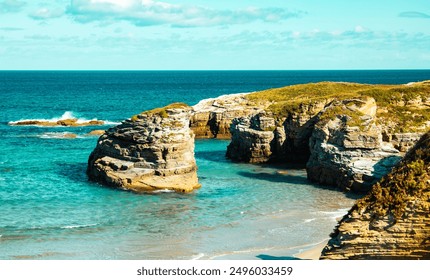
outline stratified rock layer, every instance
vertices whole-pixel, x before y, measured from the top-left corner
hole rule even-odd
[[[95,149],[89,157],[87,173],[90,179],[115,187],[140,192],[151,192],[161,190],[172,190],[180,192],[189,192],[199,187],[194,156],[194,135],[189,126],[189,121],[192,108],[182,104],[173,104],[163,108],[157,109],[139,114],[117,126],[110,129],[101,136]]]
[[[244,117],[239,119],[234,119],[231,125],[231,138],[232,140],[227,149],[227,157],[236,161],[243,161],[253,163],[258,163],[267,162],[270,158],[272,154],[271,146],[274,139],[273,129],[275,128],[273,119],[264,116],[264,112],[249,118]]]
[[[400,152],[387,142],[383,144],[380,127],[376,125],[376,104],[374,98],[363,98],[359,99],[349,99],[333,102],[318,115],[318,121],[315,126],[309,141],[310,157],[307,163],[307,173],[310,180],[323,184],[337,186],[344,190],[350,190],[364,192],[391,170],[394,165],[401,159]]]
[[[393,170],[393,171],[383,178],[381,182],[375,185],[367,196],[360,200],[356,204],[340,222],[322,253],[321,259],[430,259],[430,131],[420,139],[417,144]]]
[[[233,120],[230,129],[232,137],[226,156],[235,161],[242,161],[252,163],[275,162],[288,162],[306,165],[308,177],[311,181],[349,191],[367,192],[380,178],[389,172],[409,148],[413,146],[430,125],[430,115],[428,109],[430,105],[430,82],[424,82],[401,85],[369,85],[349,83],[324,83],[299,85],[253,93],[243,97],[249,100],[249,104],[258,104],[262,110],[252,115],[243,116]]]
[[[194,106],[193,107],[193,112],[190,121],[190,126],[197,138],[207,138],[230,139],[230,126],[233,119],[253,115],[263,110],[261,107],[256,106],[248,101],[246,98],[246,94],[231,94],[229,95],[224,95],[217,98],[204,99]]]

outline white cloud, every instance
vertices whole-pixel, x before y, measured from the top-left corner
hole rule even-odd
[[[15,13],[21,11],[22,9],[26,4],[27,3],[22,1],[16,0],[5,0],[0,2],[0,13]]]
[[[363,26],[357,25],[355,28],[355,32],[359,33],[364,32],[365,32],[365,28],[361,27]]]
[[[103,21],[127,21],[138,26],[168,24],[178,27],[187,27],[210,26],[247,23],[260,20],[266,22],[279,22],[289,18],[299,17],[305,13],[303,11],[294,12],[281,8],[260,8],[250,7],[238,10],[218,10],[202,6],[198,6],[171,4],[166,2],[149,0],[127,0],[123,1],[117,0],[72,0],[67,12],[80,22]]]
[[[32,18],[36,20],[44,20],[61,17],[63,14],[64,16],[64,12],[62,9],[56,8],[58,9],[54,8],[53,9],[44,7],[45,8],[41,8],[35,11],[29,15]]]

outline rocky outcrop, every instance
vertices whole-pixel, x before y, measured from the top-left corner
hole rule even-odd
[[[96,147],[89,157],[87,173],[90,179],[111,186],[138,192],[150,192],[162,190],[172,190],[180,192],[189,192],[199,187],[196,170],[197,170],[194,155],[194,135],[188,126],[192,108],[184,104],[173,104],[166,107],[144,112],[125,121],[121,124],[106,131],[99,139]]]
[[[302,105],[295,111],[287,116],[281,127],[275,125],[276,121],[269,114],[262,112],[251,117],[242,118],[233,120],[231,127],[232,140],[227,149],[227,157],[235,161],[242,161],[252,163],[260,163],[272,161],[285,162],[306,163],[307,173],[310,180],[318,183],[337,187],[343,190],[350,190],[360,192],[366,192],[400,160],[402,154],[390,143],[382,141],[381,127],[376,124],[376,104],[373,98],[363,97],[351,99],[315,102],[306,106]]]
[[[336,186],[343,190],[351,190],[361,192],[365,192],[384,175],[388,173],[391,169],[401,158],[401,154],[389,143],[383,142],[380,126],[376,125],[376,101],[372,98],[364,98],[360,99],[348,99],[340,101],[335,101],[325,108],[320,114],[309,141],[310,151],[310,157],[306,166],[308,179],[322,184]]]
[[[103,125],[106,123],[103,121],[99,120],[95,120],[81,121],[75,118],[71,119],[64,119],[52,121],[44,120],[27,120],[12,122],[9,123],[9,125],[18,126],[41,126],[50,127],[63,126],[68,127],[89,126],[96,126]]]
[[[227,157],[235,161],[242,161],[252,163],[279,162],[298,163],[306,163],[309,157],[309,140],[317,120],[316,115],[327,105],[327,101],[321,102],[314,102],[310,104],[303,104],[293,112],[288,114],[286,118],[276,119],[270,112],[262,111],[254,115],[233,120],[230,130],[231,138],[231,142],[227,150]]]
[[[232,140],[227,151],[227,156],[233,160],[253,163],[272,162],[291,162],[306,165],[309,179],[314,182],[339,188],[346,191],[366,192],[383,176],[388,173],[410,147],[414,145],[422,134],[430,125],[430,116],[427,111],[430,104],[430,83],[424,82],[407,85],[367,85],[348,83],[329,83],[323,83],[299,85],[253,93],[245,97],[255,104],[261,104],[262,112],[233,120],[231,127]],[[260,128],[257,121],[263,117],[271,119],[274,127]],[[265,101],[270,103],[260,103]]]
[[[402,161],[391,172],[375,185],[367,196],[357,202],[349,212],[339,223],[327,245],[322,252],[321,259],[430,259],[430,133],[428,131],[408,153]]]
[[[245,98],[247,94],[231,94],[229,95],[225,95],[215,98],[206,99],[201,101],[193,107],[193,112],[190,121],[190,126],[197,138],[207,138],[230,139],[230,126],[233,119],[253,115],[260,111],[265,107],[257,106]]]
[[[267,118],[263,112],[251,117],[243,117],[238,119],[234,119],[231,125],[231,142],[227,148],[227,157],[235,161],[243,161],[251,163],[257,163],[268,162],[272,154],[272,148],[274,137],[275,122],[273,118],[268,117]]]
[[[105,130],[93,130],[91,131],[86,135],[91,136],[99,136],[104,134],[105,132]]]

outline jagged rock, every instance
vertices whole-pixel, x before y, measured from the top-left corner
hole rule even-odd
[[[87,173],[90,179],[115,187],[140,192],[148,192],[167,189],[182,192],[189,192],[199,187],[196,170],[197,170],[194,155],[194,135],[189,126],[189,120],[192,108],[182,104],[173,104],[166,107],[145,112],[135,116],[119,125],[108,130],[99,138],[96,148],[89,157]]]
[[[82,126],[93,126],[104,125],[105,123],[104,121],[96,120],[80,121],[77,119],[61,119],[63,120],[52,121],[32,120],[28,120],[12,122],[11,121],[10,125],[19,126],[44,126],[48,127],[61,126],[75,127]]]
[[[260,163],[269,161],[270,157],[272,153],[271,148],[272,142],[274,138],[274,119],[266,116],[264,113],[260,113],[250,118],[245,117],[238,119],[234,119],[230,129],[231,133],[231,142],[227,148],[227,157],[235,161],[243,161],[253,163]]]
[[[322,253],[321,259],[430,259],[430,132],[427,132],[396,167],[377,184],[373,187],[371,192],[365,197],[357,202],[348,213],[339,223]]]
[[[391,139],[390,141],[398,151],[404,152],[408,151],[411,147],[413,147],[415,143],[419,140],[422,135],[421,133],[395,133],[391,135]]]
[[[282,138],[275,137],[279,143],[282,143],[281,147],[276,150],[278,160],[293,163],[306,163],[308,160],[310,155],[309,146],[309,139],[311,136],[315,125],[318,120],[317,114],[323,110],[331,100],[326,100],[316,101],[306,104],[300,104],[297,109],[289,113],[282,125],[286,139],[282,142]]]
[[[305,105],[301,104],[296,110],[288,114],[281,126],[276,126],[276,122],[270,113],[261,112],[253,116],[233,120],[230,130],[232,135],[231,142],[227,150],[227,157],[235,161],[242,161],[252,163],[261,163],[270,161],[306,163],[308,178],[312,181],[346,190],[365,192],[394,166],[400,159],[402,155],[392,144],[382,141],[381,127],[376,122],[377,105],[374,99],[369,97],[356,98],[340,100],[324,100]]]
[[[264,109],[260,107],[257,107],[248,101],[245,97],[248,94],[231,94],[229,95],[224,95],[217,98],[204,99],[194,106],[192,115],[190,119],[190,126],[197,138],[207,138],[230,139],[230,127],[232,120],[236,118],[250,116]]]
[[[373,98],[335,101],[324,109],[320,114],[309,141],[310,149],[310,157],[306,166],[308,178],[312,181],[327,185],[336,186],[343,190],[351,190],[361,192],[365,192],[384,175],[388,173],[401,157],[398,151],[382,141],[382,135],[379,126],[375,124],[376,118],[376,104]],[[349,105],[354,102],[354,106]]]

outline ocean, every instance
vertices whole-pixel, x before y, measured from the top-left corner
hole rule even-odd
[[[323,81],[334,81],[399,84],[430,79],[430,70],[418,70],[362,71],[89,71],[0,71],[0,260],[32,259],[99,259],[103,260],[136,259],[246,259],[291,258],[314,244],[326,240],[336,224],[336,219],[345,214],[358,197],[308,183],[305,170],[281,165],[257,165],[233,163],[225,158],[226,140],[196,140],[195,154],[201,188],[190,194],[169,193],[139,194],[113,189],[88,181],[85,173],[88,156],[96,145],[97,137],[88,135],[90,131],[101,127],[57,127],[11,126],[10,122],[27,119],[46,119],[51,120],[74,117],[84,120],[93,119],[103,120],[108,123],[100,129],[106,129],[142,111],[174,102],[184,102],[192,106],[202,99],[233,93],[249,92],[294,84]],[[76,138],[63,138],[66,133],[75,133]]]

